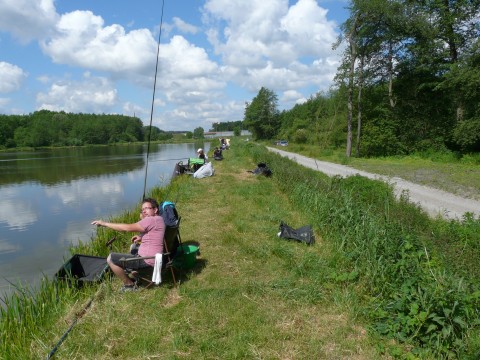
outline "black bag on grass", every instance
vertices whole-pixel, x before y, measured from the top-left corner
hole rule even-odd
[[[255,175],[265,175],[263,176],[270,177],[272,174],[272,172],[265,163],[258,163],[257,168],[252,171],[247,171],[254,174]]]
[[[297,229],[293,229],[282,221],[280,224],[280,231],[278,235],[280,238],[291,239],[296,240],[300,242],[304,242],[308,245],[314,244],[315,238],[312,227],[309,225],[304,226]]]

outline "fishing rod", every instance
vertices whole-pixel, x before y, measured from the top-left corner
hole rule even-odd
[[[48,360],[52,358],[58,349],[59,347],[64,341],[73,328],[81,317],[87,312],[88,308],[92,305],[94,298],[96,295],[92,296],[88,302],[82,310],[75,317],[70,326],[51,350],[47,356],[46,359]]]
[[[176,161],[185,160],[185,158],[170,158],[168,159],[161,159],[151,160],[151,162],[155,162],[168,161]]]
[[[147,147],[147,153],[145,171],[144,184],[142,200],[145,198],[148,169],[149,158],[152,128],[153,117],[154,105],[156,90],[157,75],[158,71],[159,57],[162,29],[163,24],[164,4],[164,0],[162,2],[161,18],[157,44],[157,48],[156,63],[154,80],[152,98],[150,118],[149,131]]]

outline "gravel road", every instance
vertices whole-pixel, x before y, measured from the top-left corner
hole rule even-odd
[[[397,198],[406,190],[409,195],[410,201],[419,204],[430,216],[435,217],[439,215],[447,219],[461,219],[466,212],[473,213],[476,217],[480,217],[480,201],[463,198],[447,192],[426,186],[417,184],[395,177],[391,177],[370,173],[352,168],[348,166],[317,160],[300,155],[275,148],[268,147],[268,150],[275,152],[296,162],[306,167],[314,169],[322,172],[329,176],[339,176],[346,177],[357,174],[372,179],[378,179],[391,183],[394,187]]]

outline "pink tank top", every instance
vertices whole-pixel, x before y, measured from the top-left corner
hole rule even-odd
[[[145,257],[148,256],[154,256],[158,253],[163,253],[163,242],[165,230],[165,226],[163,218],[160,216],[148,216],[138,222],[138,224],[145,230],[142,234],[142,241],[138,252],[139,256]],[[150,265],[154,266],[155,259],[146,259],[145,262]]]

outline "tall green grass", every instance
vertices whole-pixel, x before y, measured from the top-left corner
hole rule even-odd
[[[389,185],[357,176],[344,179],[336,178],[329,179],[322,175],[300,167],[289,160],[268,152],[264,148],[248,144],[244,150],[258,162],[266,162],[273,171],[275,178],[294,204],[305,212],[320,231],[325,240],[331,242],[338,253],[336,267],[330,278],[345,281],[361,291],[364,301],[358,313],[370,321],[372,331],[380,335],[393,338],[412,347],[408,356],[439,359],[458,358],[476,359],[480,357],[480,297],[478,271],[474,268],[480,259],[480,221],[467,214],[464,222],[456,221],[432,220],[416,206],[410,203],[407,195],[397,202]]]
[[[73,302],[78,301],[85,295],[67,286],[61,282],[54,282],[44,277],[37,287],[20,285],[16,287],[16,292],[2,298],[3,305],[0,309],[0,359],[27,359],[31,358],[31,342],[33,338],[37,339],[37,344],[44,347],[45,350],[49,348],[49,344],[47,342],[48,334],[37,330],[43,327],[48,328],[47,324],[58,316],[58,314],[64,310],[65,306],[69,306]]]

